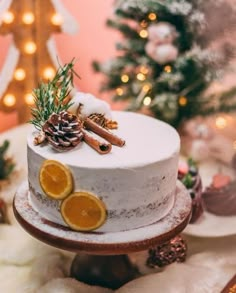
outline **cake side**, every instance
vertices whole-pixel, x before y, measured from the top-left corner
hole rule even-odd
[[[180,144],[178,134],[172,127],[158,120],[139,114],[124,112],[113,112],[112,114],[119,124],[119,129],[115,132],[126,140],[126,144],[122,149],[118,147],[114,146],[109,154],[101,156],[94,152],[88,145],[84,144],[80,145],[71,151],[64,153],[56,152],[48,146],[35,146],[32,142],[32,134],[29,135],[28,142],[28,156],[30,199],[33,207],[48,219],[60,224],[65,225],[60,212],[60,207],[61,201],[50,199],[44,193],[39,182],[39,173],[40,167],[44,161],[49,159],[58,161],[64,164],[70,169],[73,176],[74,186],[74,191],[85,191],[96,195],[105,203],[107,210],[107,221],[96,231],[107,232],[126,230],[132,229],[150,224],[157,221],[166,215],[173,205],[176,186],[178,163],[178,157]]]

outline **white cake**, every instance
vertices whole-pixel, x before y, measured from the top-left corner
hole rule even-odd
[[[105,155],[100,155],[84,142],[80,143],[75,149],[65,152],[57,152],[49,145],[33,145],[34,130],[28,135],[28,173],[30,201],[33,207],[37,211],[45,218],[59,224],[66,226],[60,212],[61,200],[54,200],[45,195],[39,183],[39,173],[42,163],[48,159],[59,161],[70,169],[74,180],[74,191],[86,191],[94,194],[103,201],[107,209],[107,218],[103,225],[95,231],[102,232],[113,232],[133,229],[151,224],[166,216],[172,207],[174,202],[176,186],[180,140],[177,132],[170,125],[144,115],[128,112],[118,112],[112,112],[112,118],[118,122],[119,128],[113,132],[126,141],[125,146],[121,147],[113,146],[111,152]]]

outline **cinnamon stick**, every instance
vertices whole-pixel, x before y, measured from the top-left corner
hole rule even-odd
[[[121,147],[125,144],[125,141],[114,134],[108,130],[102,127],[93,121],[89,118],[86,118],[84,122],[84,127],[89,130],[95,133],[106,140],[110,142],[112,144]]]
[[[222,293],[235,293],[236,291],[236,273],[226,285],[221,292]]]
[[[112,146],[109,142],[103,141],[99,141],[101,140],[96,139],[96,137],[87,131],[83,129],[83,138],[86,143],[100,154],[106,154],[110,152],[112,148]]]

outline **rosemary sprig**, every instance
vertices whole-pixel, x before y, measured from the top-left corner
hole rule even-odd
[[[38,88],[34,89],[33,91],[35,106],[31,108],[31,112],[32,118],[29,122],[34,125],[36,129],[41,130],[42,127],[52,113],[58,113],[64,110],[66,111],[73,104],[69,101],[68,97],[74,84],[73,83],[74,75],[79,77],[77,73],[73,70],[74,64],[74,58],[72,61],[64,65],[59,67],[53,79],[45,83],[41,83]]]

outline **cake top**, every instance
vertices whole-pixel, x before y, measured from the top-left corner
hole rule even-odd
[[[158,161],[162,161],[171,157],[175,154],[179,152],[180,144],[179,136],[175,129],[162,121],[140,114],[130,112],[112,111],[112,118],[118,122],[119,128],[113,131],[116,135],[122,137],[126,142],[123,147],[113,146],[111,152],[105,155],[100,155],[85,143],[81,143],[75,148],[66,152],[57,152],[49,145],[39,145],[35,146],[33,142],[34,131],[31,132],[28,137],[28,145],[37,153],[47,158],[59,161],[74,166],[78,166],[90,168],[127,168],[143,166],[147,164],[154,163]]]
[[[41,83],[38,88],[34,90],[35,100],[35,108],[32,108],[32,118],[31,122],[35,127],[38,130],[29,135],[28,144],[37,153],[48,159],[58,161],[73,166],[98,169],[105,168],[129,168],[143,166],[168,159],[179,152],[180,144],[179,137],[176,131],[172,127],[165,123],[143,115],[129,112],[112,112],[108,103],[97,98],[91,94],[78,92],[71,98],[71,89],[73,86],[74,65],[73,61],[59,68],[54,78],[46,83]]]

